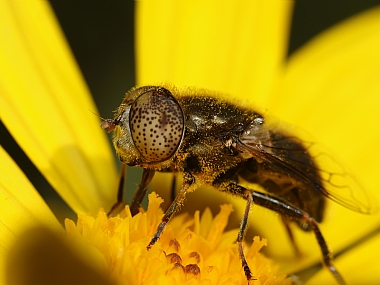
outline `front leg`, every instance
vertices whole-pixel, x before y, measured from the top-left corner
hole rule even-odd
[[[139,209],[144,198],[147,192],[148,188],[149,185],[154,176],[156,170],[145,168],[143,171],[142,177],[140,182],[137,188],[131,201],[131,205],[130,209],[132,216],[136,215],[139,211]]]
[[[194,184],[195,179],[192,175],[188,174],[185,174],[184,177],[183,181],[182,188],[173,201],[169,208],[164,215],[160,223],[154,236],[151,240],[147,247],[148,250],[157,242],[161,235],[166,225],[169,221],[175,212],[177,212],[180,208],[190,187]]]
[[[120,213],[121,208],[124,207],[124,203],[123,199],[125,178],[126,173],[126,169],[127,165],[123,163],[121,167],[120,174],[119,182],[118,186],[117,195],[117,200],[116,202],[111,208],[107,215],[110,217],[116,215],[119,211]]]

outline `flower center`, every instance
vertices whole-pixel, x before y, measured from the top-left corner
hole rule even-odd
[[[232,211],[232,205],[222,205],[220,213],[212,219],[211,210],[206,210],[201,217],[197,211],[192,219],[185,214],[178,215],[169,223],[160,239],[151,249],[147,251],[147,246],[155,232],[163,214],[159,206],[164,201],[153,192],[149,197],[149,203],[148,210],[132,217],[127,205],[124,211],[115,217],[108,218],[105,212],[101,210],[96,218],[89,215],[78,215],[78,220],[76,224],[70,220],[66,220],[65,226],[68,237],[95,248],[104,259],[104,270],[116,284],[177,284],[182,283],[193,284],[195,280],[209,284],[220,284],[224,282],[234,282],[234,284],[247,284],[235,241],[237,230],[224,232],[229,216]],[[246,249],[246,257],[255,278],[260,280],[262,284],[268,282],[272,284],[287,284],[291,281],[285,275],[277,276],[275,271],[272,267],[271,261],[264,257],[259,251],[262,247],[266,245],[266,241],[256,237],[251,247]]]

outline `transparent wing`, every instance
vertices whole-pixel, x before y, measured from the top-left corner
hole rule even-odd
[[[237,146],[238,150],[251,155],[260,162],[266,164],[267,168],[271,171],[277,172],[291,176],[294,180],[307,186],[310,191],[318,191],[325,196],[351,210],[364,214],[370,214],[377,211],[377,206],[375,201],[354,176],[347,172],[343,166],[330,155],[319,145],[313,142],[306,142],[294,136],[283,135],[283,133],[271,130],[262,125],[259,126],[255,125],[240,136]]]

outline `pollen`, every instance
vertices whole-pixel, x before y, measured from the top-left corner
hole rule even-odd
[[[201,214],[198,210],[192,218],[187,214],[182,214],[175,217],[169,222],[159,241],[147,251],[147,246],[152,238],[163,215],[160,204],[164,201],[153,192],[149,197],[149,203],[147,211],[143,211],[132,217],[128,205],[118,216],[109,218],[103,210],[99,211],[97,218],[90,215],[78,215],[77,223],[67,219],[65,223],[67,235],[72,242],[90,245],[100,252],[104,259],[110,279],[116,284],[216,284],[248,284],[243,271],[236,243],[237,230],[225,231],[229,216],[232,211],[232,205],[222,205],[219,214],[212,218],[211,210],[207,209]],[[249,284],[291,284],[291,279],[282,274],[278,275],[274,263],[259,252],[262,247],[266,245],[266,240],[255,237],[253,243],[249,246],[245,245],[246,258],[254,276]]]

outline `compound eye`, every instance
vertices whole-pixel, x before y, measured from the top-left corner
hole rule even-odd
[[[130,114],[130,128],[133,141],[140,153],[148,162],[159,162],[169,159],[175,152],[178,148],[181,142],[184,129],[184,116],[181,107],[168,90],[161,88],[161,89],[149,91],[139,96],[132,104]]]

